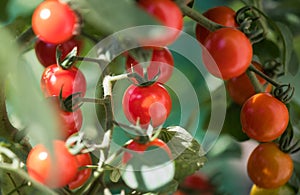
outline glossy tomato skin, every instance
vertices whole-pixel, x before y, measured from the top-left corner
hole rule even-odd
[[[63,98],[65,98],[74,93],[81,92],[83,97],[85,95],[86,91],[86,81],[85,77],[81,71],[77,68],[73,66],[69,69],[66,70],[62,68],[55,64],[48,66],[44,71],[42,75],[41,82],[41,88],[43,92],[46,97],[53,96],[59,96],[62,87],[63,87],[62,94]]]
[[[62,128],[62,139],[66,139],[73,134],[78,132],[81,129],[83,121],[83,118],[81,109],[78,109],[73,112],[70,112],[64,111],[60,109],[59,112],[59,117],[61,122]]]
[[[69,183],[68,185],[71,190],[73,190],[82,186],[90,177],[92,173],[92,170],[89,168],[85,168],[85,169],[78,171],[78,172],[74,180]],[[87,166],[88,165],[92,165],[92,161],[91,157],[89,153],[83,153],[85,154],[80,154],[76,155],[76,157],[79,167]]]
[[[224,26],[231,27],[238,27],[238,25],[235,20],[235,15],[236,15],[235,11],[230,8],[226,6],[219,6],[212,8],[203,13],[203,15],[214,22],[215,22]],[[211,32],[199,24],[196,25],[195,33],[196,37],[199,42],[203,44],[206,38],[210,33]]]
[[[247,171],[249,176],[255,185],[261,188],[269,189],[273,189],[278,188],[288,182],[292,175],[293,171],[293,162],[289,154],[282,152],[279,148],[277,144],[272,142],[264,143],[258,145],[251,154],[248,160],[247,167]]]
[[[252,96],[256,94],[254,87],[246,73],[243,73],[243,74],[237,77],[230,79],[226,82],[226,87],[230,97],[234,102],[240,105],[243,105],[245,101],[251,97]],[[264,85],[266,82],[263,78],[257,75],[256,76],[261,85]],[[265,89],[265,92],[271,92],[272,86],[271,84],[268,84]],[[253,65],[257,68],[262,71],[262,69],[261,65],[257,63],[253,63]]]
[[[59,44],[55,44],[47,43],[43,41],[38,39],[35,45],[35,51],[37,58],[41,64],[45,67],[58,63],[56,61],[56,48],[58,45]],[[60,49],[62,53],[61,59],[64,59],[67,55],[70,51],[71,52],[74,47],[77,47],[77,54],[79,54],[82,46],[82,42],[78,39],[74,37],[69,40],[60,44]]]
[[[160,74],[157,81],[157,82],[164,83],[169,80],[169,79],[172,75],[172,74],[174,67],[174,60],[172,55],[170,51],[166,48],[154,48],[153,51],[150,65],[147,67],[148,80],[152,80],[159,72]],[[128,54],[126,61],[126,68],[127,72],[132,72],[132,67],[134,72],[138,73],[140,76],[144,77],[143,70],[142,66],[135,59],[129,55]],[[150,48],[145,48],[148,49]]]
[[[52,157],[48,150],[41,144],[37,145],[29,152],[26,164],[28,171],[29,176],[41,183],[48,186],[52,188],[58,188],[66,186],[70,182],[76,177],[78,166],[78,164],[75,156],[71,155],[65,145],[65,142],[57,140],[53,141],[54,152],[54,156]]]
[[[74,11],[70,8],[68,4],[55,0],[48,0],[42,2],[35,10],[32,17],[32,28],[37,37],[42,40],[48,43],[57,44],[62,43],[66,41],[72,37],[75,33],[77,29],[77,17]]]
[[[210,73],[215,76],[224,80],[227,80],[239,76],[244,73],[249,66],[251,62],[253,53],[251,43],[247,37],[241,31],[231,28],[223,28],[213,32],[209,34],[204,43],[204,47],[202,51],[203,61],[205,66]]]
[[[172,105],[171,98],[167,90],[163,86],[163,85],[159,83],[155,83],[149,86],[143,87],[132,85],[128,87],[124,94],[122,102],[123,104],[123,110],[127,119],[133,124],[137,124],[136,123],[139,118],[139,122],[142,127],[146,129],[150,122],[150,120],[153,127],[157,127],[163,124],[169,115],[171,110]]]
[[[176,40],[180,33],[183,27],[183,18],[182,13],[178,6],[172,1],[167,0],[139,0],[138,5],[147,12],[153,16],[165,26],[171,29],[172,30],[166,29],[167,31],[162,35],[153,39],[149,40],[144,40],[141,42],[150,46],[152,45],[157,46],[163,46],[161,47],[168,45],[172,43]]]
[[[275,98],[268,93],[258,93],[247,100],[244,104],[241,111],[240,117],[242,126],[242,130],[251,138],[258,141],[263,142],[268,142],[274,140],[280,136],[284,132],[287,127],[289,119],[289,113],[287,108],[284,103]]]
[[[126,145],[126,149],[130,151],[125,151],[123,157],[122,161],[125,165],[133,156],[133,153],[141,153],[141,154],[151,147],[158,147],[163,149],[169,155],[170,159],[172,158],[172,154],[171,151],[165,142],[157,138],[154,140],[144,144],[142,143],[140,143],[134,140],[132,140]]]
[[[278,188],[272,189],[266,189],[257,187],[254,183],[254,185],[252,187],[249,195],[296,195],[295,191],[293,189],[286,185],[282,186]]]

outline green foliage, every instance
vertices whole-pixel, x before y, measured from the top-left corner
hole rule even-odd
[[[203,166],[206,161],[204,154],[200,145],[186,130],[180,127],[169,127],[169,128],[162,130],[159,136],[161,139],[167,143],[172,153],[173,158],[175,158],[175,167],[176,169],[174,178],[179,181],[183,180],[187,176],[192,174],[196,171]]]

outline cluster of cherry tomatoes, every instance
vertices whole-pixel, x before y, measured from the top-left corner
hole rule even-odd
[[[263,71],[262,66],[257,62],[252,62],[252,44],[244,33],[237,29],[238,25],[236,22],[236,12],[230,8],[222,6],[211,9],[202,14],[211,20],[224,26],[225,28],[210,32],[199,24],[196,26],[196,36],[199,42],[202,43],[208,52],[204,51],[203,56],[204,63],[210,73],[226,81],[226,84],[229,95],[234,102],[242,106],[240,117],[242,128],[249,138],[261,142],[252,153],[249,158],[247,168],[248,174],[254,184],[260,188],[267,189],[274,189],[279,188],[287,183],[291,177],[293,172],[293,162],[290,155],[281,151],[277,143],[273,142],[281,136],[287,128],[289,121],[289,113],[285,104],[270,94],[271,87],[263,78],[256,76],[261,85],[265,85],[264,92],[256,93],[252,84],[246,72],[251,62],[258,70]],[[205,58],[210,54],[214,60],[214,63]]]
[[[81,129],[83,117],[80,108],[71,111],[65,110],[61,104],[61,100],[75,94],[84,97],[86,92],[86,80],[84,74],[73,64],[65,68],[60,62],[76,47],[79,52],[83,43],[76,37],[80,30],[80,22],[78,14],[70,8],[69,4],[56,0],[46,0],[37,7],[32,17],[32,28],[37,37],[35,48],[37,58],[45,68],[41,78],[41,90],[46,98],[50,99],[57,111],[58,120],[61,130],[61,140],[53,140],[54,154],[49,153],[45,147],[41,144],[36,145],[28,155],[27,163],[27,167],[29,175],[38,181],[52,188],[56,188],[63,187],[67,185],[71,190],[79,187],[88,180],[91,174],[91,169],[87,168],[79,171],[79,167],[93,164],[89,153],[73,155],[67,149],[64,141],[70,136]],[[177,29],[174,33],[167,34],[162,38],[151,40],[141,41],[147,43],[150,41],[163,47],[149,47],[139,48],[152,52],[152,56],[150,64],[145,67],[129,54],[127,54],[126,65],[126,71],[131,74],[139,75],[135,77],[131,77],[133,83],[126,91],[123,98],[123,110],[126,117],[133,125],[137,125],[142,129],[147,129],[150,125],[154,128],[160,127],[165,121],[169,115],[172,107],[171,97],[163,84],[171,77],[174,64],[173,58],[171,53],[165,46],[175,41],[183,27],[183,22],[182,13],[175,3],[170,0],[165,1],[159,0],[139,0],[138,5],[150,14],[157,18],[164,26]],[[171,158],[171,152],[167,145],[161,140],[157,138],[145,142],[139,142],[138,139],[130,141],[126,146],[127,149],[135,151],[142,152],[153,146],[163,148]],[[132,158],[132,153],[125,153],[123,159],[124,164]],[[57,56],[57,50],[61,51],[61,56]],[[167,11],[172,8],[172,12]]]
[[[226,81],[227,90],[232,100],[238,104],[242,105],[241,116],[240,115],[243,130],[249,137],[262,143],[253,151],[248,161],[248,174],[257,187],[267,189],[275,189],[285,185],[292,175],[293,169],[293,163],[289,154],[284,153],[274,141],[282,135],[288,126],[289,118],[288,110],[284,103],[270,95],[271,87],[264,78],[257,76],[260,85],[266,85],[264,89],[265,93],[256,93],[254,88],[246,73],[251,63],[259,70],[263,72],[263,66],[257,62],[253,62],[253,53],[251,40],[239,29],[239,25],[236,21],[236,12],[230,8],[222,6],[213,8],[202,15],[224,27],[211,32],[198,23],[196,27],[196,38],[206,48],[202,50],[203,62],[208,71],[213,75]],[[41,90],[46,99],[50,99],[56,110],[61,134],[61,140],[53,140],[54,153],[49,153],[43,144],[36,145],[28,155],[27,168],[30,176],[40,182],[52,188],[58,188],[68,186],[71,190],[82,186],[89,178],[92,172],[90,168],[78,169],[82,167],[93,164],[90,153],[72,155],[65,145],[65,140],[73,134],[78,132],[82,126],[83,118],[81,109],[65,110],[61,104],[61,100],[75,94],[83,98],[86,92],[87,84],[84,74],[73,64],[67,68],[60,63],[76,46],[78,55],[83,43],[76,37],[80,32],[81,23],[79,15],[66,3],[56,0],[45,0],[36,9],[32,17],[32,28],[37,37],[35,48],[37,58],[45,68],[41,80]],[[125,54],[126,60],[125,70],[133,84],[128,87],[123,96],[122,104],[124,114],[131,124],[145,131],[152,128],[160,128],[169,116],[172,106],[172,101],[170,95],[164,85],[170,78],[172,74],[174,63],[171,52],[165,47],[175,41],[183,27],[183,15],[177,4],[170,0],[139,0],[136,4],[158,20],[163,26],[175,29],[174,31],[169,31],[163,36],[148,40],[138,40],[143,45],[156,45],[138,48],[147,52],[151,52],[151,62],[143,62],[136,58],[129,52]],[[125,147],[132,152],[124,152],[122,163],[126,164],[134,158],[133,151],[140,154],[154,146],[161,148],[172,158],[171,152],[166,143],[157,138],[144,140],[137,138],[130,140]],[[58,49],[62,56],[56,56]],[[208,186],[209,193],[213,186]]]
[[[56,59],[56,50],[58,46],[62,54],[62,60],[74,47],[81,48],[81,41],[74,36],[78,24],[76,13],[66,4],[59,1],[48,0],[41,3],[36,9],[32,17],[32,27],[37,37],[35,48],[36,55],[38,60],[45,68],[41,78],[41,90],[46,98],[48,99],[55,109],[55,112],[59,125],[60,140],[53,140],[53,153],[50,153],[43,144],[36,145],[29,153],[26,164],[30,176],[43,184],[53,188],[57,188],[67,186],[71,189],[76,189],[85,183],[89,178],[91,174],[91,169],[84,169],[80,170],[78,168],[93,164],[89,153],[74,155],[70,153],[65,144],[65,140],[70,136],[80,130],[83,120],[82,112],[80,108],[71,112],[66,110],[60,105],[59,96],[65,98],[74,93],[80,93],[81,96],[84,96],[86,91],[86,80],[82,72],[74,66],[66,68],[62,67]]]

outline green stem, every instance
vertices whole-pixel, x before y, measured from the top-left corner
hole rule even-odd
[[[259,70],[253,65],[251,64],[248,69],[253,72],[257,74],[264,79],[273,85],[273,86],[278,87],[281,85],[281,84],[277,82],[265,74]]]
[[[100,59],[94,58],[84,57],[78,56],[74,56],[75,60],[78,61],[83,61],[97,63],[101,69],[102,68],[103,70],[102,66],[103,68],[103,65],[104,61]]]
[[[82,98],[81,97],[80,102],[89,103],[100,104],[105,105],[105,101],[106,103],[105,99],[91,98]]]
[[[183,13],[184,14],[197,22],[202,26],[209,30],[210,31],[214,31],[218,29],[225,27],[221,25],[210,20],[204,16],[200,13],[191,8],[184,4],[179,2],[177,2],[178,5]]]
[[[255,73],[249,70],[247,70],[246,73],[252,84],[254,88],[256,93],[260,93],[264,91],[263,90],[262,86],[256,76]]]

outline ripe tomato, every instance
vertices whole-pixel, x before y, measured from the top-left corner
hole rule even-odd
[[[293,189],[286,185],[280,187],[275,189],[266,189],[260,188],[258,187],[254,184],[251,189],[250,194],[251,195],[296,195],[295,191]]]
[[[159,78],[158,78],[157,82],[163,83],[167,81],[171,77],[174,66],[174,61],[171,52],[166,48],[157,48],[153,50],[152,57],[150,64],[147,69],[148,79],[149,80],[151,80],[160,72]],[[142,66],[134,58],[129,55],[128,54],[126,62],[126,66],[127,72],[132,72],[131,68],[133,67],[134,72],[138,73],[140,76],[144,77],[143,70]]]
[[[55,140],[53,143],[54,152],[52,157],[50,152],[41,144],[35,146],[29,153],[26,164],[28,171],[28,173],[31,177],[39,182],[52,188],[57,188],[62,187],[73,181],[76,176],[78,167],[78,163],[77,162],[76,157],[71,154],[66,147],[64,141]]]
[[[243,74],[239,76],[228,80],[226,84],[227,90],[229,94],[229,95],[234,102],[240,105],[243,105],[244,102],[252,96],[256,94],[255,90],[249,78],[246,73],[243,73]],[[256,76],[261,85],[264,85],[266,82],[263,78],[257,75]],[[268,84],[265,89],[265,92],[270,92],[272,87],[272,85],[270,84]],[[257,68],[262,71],[262,69],[261,65],[257,63],[253,63],[256,67]]]
[[[288,124],[289,119],[289,115],[288,110],[284,103],[275,98],[268,93],[260,93],[253,96],[246,101],[243,106],[241,112],[240,119],[241,117],[242,130],[251,138],[261,142],[268,142],[274,140],[280,136],[285,130]]]
[[[237,27],[238,25],[235,20],[235,15],[236,15],[235,11],[228,7],[224,6],[219,6],[212,8],[203,13],[203,15],[214,22],[215,22],[224,26],[231,27]],[[196,37],[199,42],[203,44],[207,36],[209,35],[210,31],[205,28],[199,24],[197,22],[195,33]]]
[[[58,45],[59,44],[55,44],[47,43],[41,40],[37,40],[36,44],[35,45],[35,51],[37,58],[41,64],[45,67],[49,66],[53,64],[56,64],[56,48]],[[67,41],[60,44],[60,49],[62,52],[61,60],[62,59],[64,59],[67,55],[70,51],[71,52],[74,47],[77,47],[78,51],[77,50],[77,54],[80,53],[80,49],[82,45],[82,42],[74,37],[73,38]]]
[[[194,174],[186,177],[180,184],[179,189],[181,189],[182,193],[185,194],[190,194],[213,195],[214,193],[214,186],[210,183],[208,178],[206,176],[199,172],[198,172]],[[191,193],[186,193],[189,192]]]
[[[175,30],[168,30],[163,34],[156,38],[152,40],[144,40],[143,42],[146,44],[158,46],[164,46],[168,45],[172,43],[176,40],[180,33],[183,27],[183,19],[181,11],[177,5],[173,2],[168,0],[139,0],[138,5],[161,22],[164,26],[174,29]]]
[[[288,181],[292,175],[293,171],[293,162],[289,154],[283,152],[279,149],[278,145],[272,142],[264,143],[258,145],[251,154],[248,160],[247,167],[247,171],[249,176],[255,185],[261,188],[269,189],[273,189],[278,188],[288,182]]]
[[[123,110],[127,119],[134,125],[139,120],[140,125],[145,129],[151,123],[152,127],[157,127],[165,122],[170,113],[172,104],[170,95],[169,94],[162,84],[156,83],[149,86],[141,87],[133,85],[129,86],[124,94],[122,102],[123,104]]]
[[[62,130],[62,139],[66,139],[73,134],[79,131],[82,126],[83,118],[81,109],[78,109],[73,112],[70,112],[64,111],[60,109],[59,112],[59,117],[61,122]]]
[[[251,43],[247,37],[241,31],[231,28],[223,28],[213,32],[209,34],[204,43],[204,47],[208,50],[203,49],[202,53],[203,59],[204,64],[210,73],[217,77],[221,78],[225,80],[239,76],[246,71],[250,64],[252,59],[252,47]],[[214,59],[212,61],[211,57]]]
[[[72,37],[75,33],[77,29],[78,24],[77,23],[77,17],[75,13],[69,6],[69,5],[60,1],[52,0],[48,0],[42,2],[35,10],[32,17],[32,28],[34,32],[38,37],[40,39],[48,43],[58,44],[66,41]]]
[[[82,72],[77,68],[73,66],[69,69],[65,70],[55,64],[52,65],[47,67],[44,71],[42,75],[41,82],[41,88],[43,92],[46,97],[53,96],[59,96],[60,92],[63,86],[62,94],[63,98],[65,98],[70,95],[74,93],[81,92],[83,97],[85,95],[86,89],[86,80]]]
[[[78,171],[77,175],[74,180],[69,183],[68,185],[71,190],[75,189],[81,186],[88,180],[91,175],[92,171],[90,168],[85,168],[85,169]],[[86,153],[82,154],[76,155],[76,158],[78,162],[79,167],[87,166],[88,165],[92,165],[92,161],[91,157],[89,153]]]
[[[172,155],[170,150],[166,143],[161,140],[157,138],[154,140],[144,144],[131,140],[126,147],[127,150],[131,150],[124,152],[124,153],[122,161],[125,165],[132,157],[133,159],[133,154],[141,154],[146,151],[152,147],[157,147],[162,148],[169,156],[171,160],[172,156]]]

